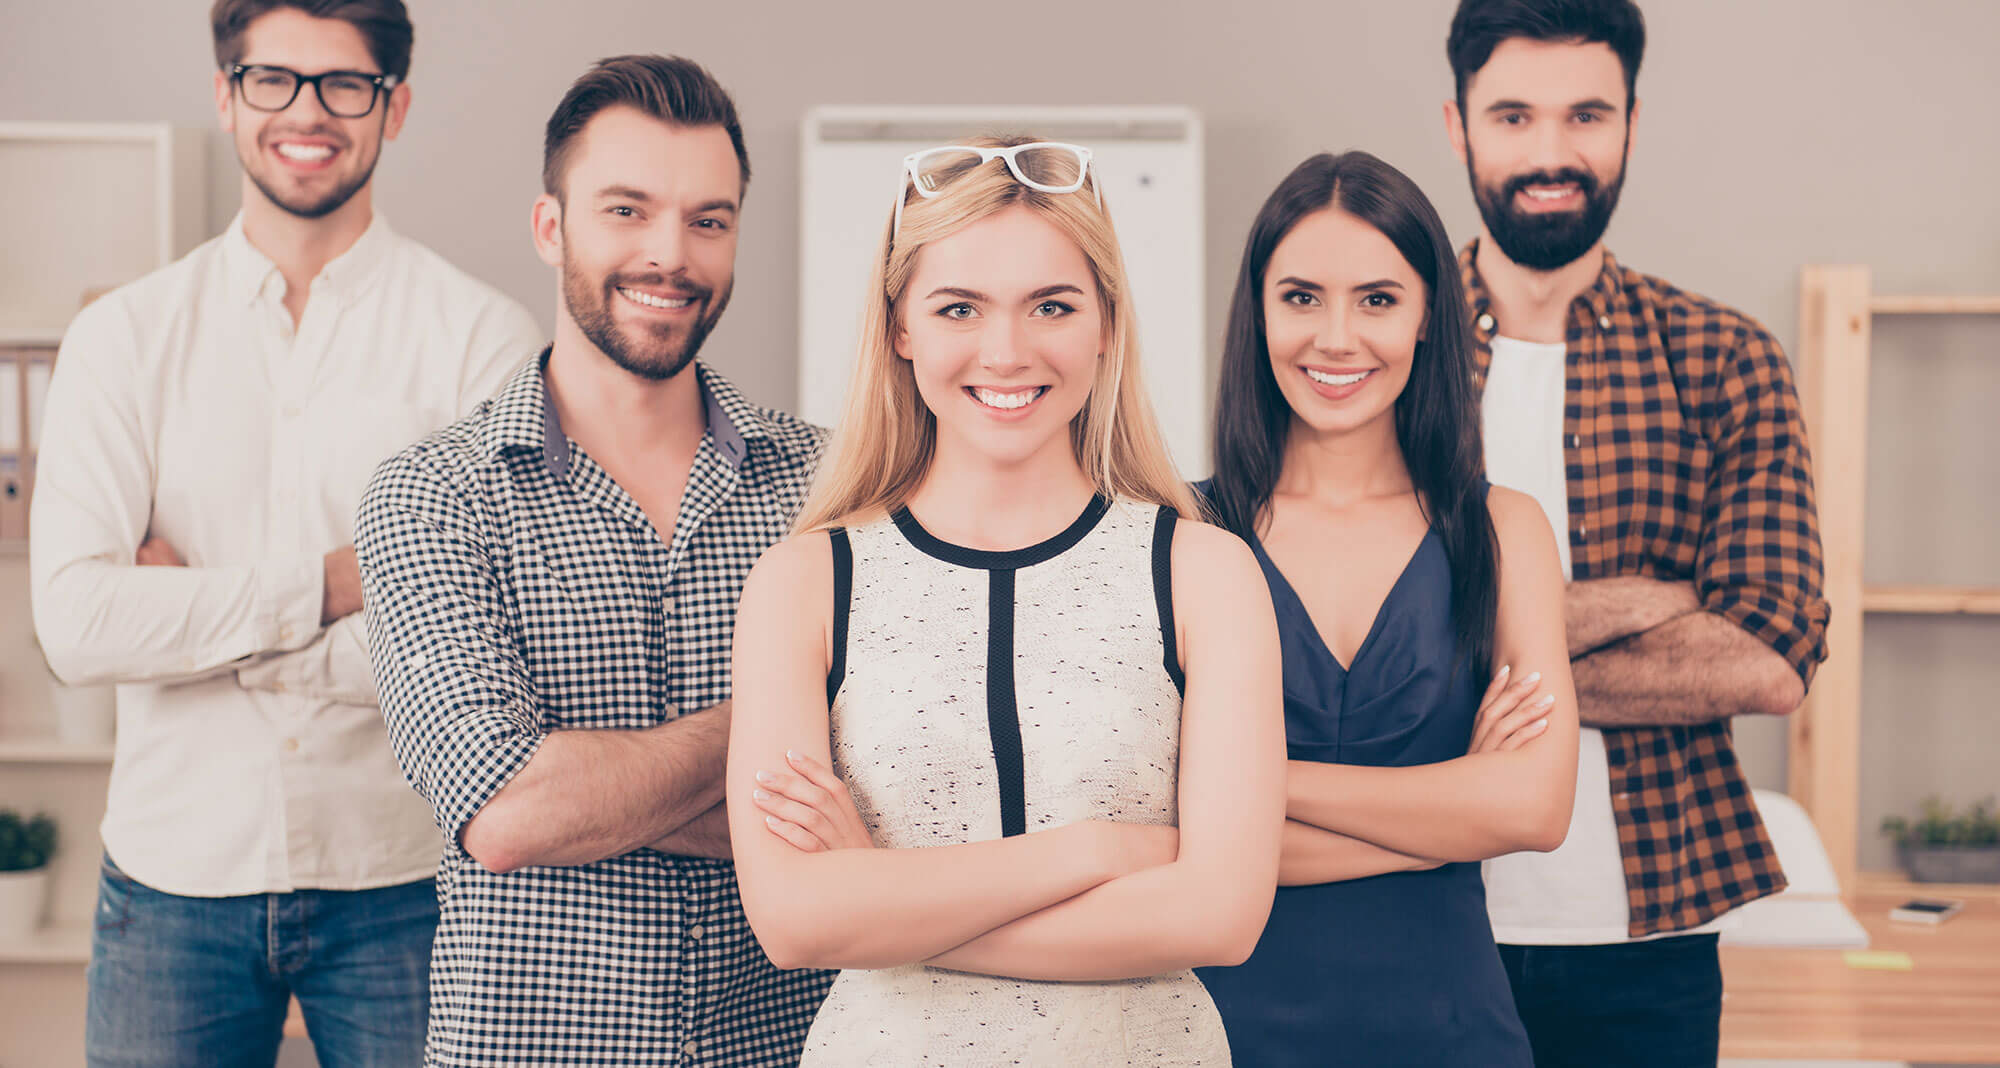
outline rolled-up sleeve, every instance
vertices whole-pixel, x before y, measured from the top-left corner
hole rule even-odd
[[[1785,657],[1807,685],[1826,654],[1826,629],[1830,611],[1823,595],[1823,560],[1817,522],[1808,441],[1790,366],[1774,339],[1750,322],[1738,327],[1731,356],[1722,363],[1711,436],[1715,458],[1704,503],[1704,523],[1696,561],[1696,585],[1704,607],[1735,623]]]
[[[402,773],[431,806],[438,825],[453,849],[460,849],[463,827],[532,757],[544,735],[539,710],[469,490],[452,484],[415,448],[379,466],[360,506],[355,543],[363,582],[367,632],[381,706]]]

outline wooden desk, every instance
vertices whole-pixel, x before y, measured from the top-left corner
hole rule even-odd
[[[1910,972],[1851,968],[1842,950],[1822,950],[1722,947],[1725,993],[1721,1029],[1721,1056],[1736,1058],[1878,1059],[1946,1063],[2000,1063],[2000,886],[1954,886],[1910,884],[1890,876],[1863,874],[1847,904],[1872,937],[1869,952],[1901,951],[1914,963]],[[1967,902],[1962,912],[1938,927],[1893,923],[1886,916],[1891,907],[1915,896],[1960,898]]]

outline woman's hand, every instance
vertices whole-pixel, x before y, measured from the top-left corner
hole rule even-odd
[[[1542,734],[1547,729],[1547,715],[1555,700],[1554,693],[1540,693],[1541,673],[1533,672],[1509,686],[1511,667],[1502,666],[1482,698],[1468,754],[1514,751]]]
[[[874,844],[846,786],[830,769],[807,757],[788,750],[787,759],[790,770],[781,772],[757,771],[753,801],[765,814],[765,825],[775,835],[802,852],[814,852],[851,848],[872,848]]]

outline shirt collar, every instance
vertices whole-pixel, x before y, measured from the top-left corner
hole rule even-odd
[[[368,226],[350,247],[325,265],[312,283],[314,291],[346,296],[361,292],[375,277],[394,243],[394,232],[379,211],[374,213]],[[247,239],[240,210],[221,238],[227,281],[231,294],[247,305],[269,292],[282,293],[284,284],[281,273],[273,261]]]
[[[519,449],[538,450],[551,473],[559,479],[568,476],[571,459],[570,441],[563,430],[546,381],[545,368],[551,349],[545,347],[540,356],[523,367],[494,397],[484,429],[485,446],[490,454]],[[709,436],[717,453],[732,467],[741,468],[749,457],[752,441],[771,437],[769,418],[743,397],[733,384],[699,360],[694,366],[701,390]]]
[[[1492,337],[1497,333],[1497,323],[1490,312],[1491,296],[1476,267],[1479,238],[1473,238],[1460,253],[1459,263],[1468,306],[1471,311],[1474,332],[1480,343],[1490,345]],[[1581,308],[1593,324],[1601,326],[1607,320],[1623,289],[1623,272],[1612,253],[1607,248],[1603,253],[1602,267],[1593,285],[1578,296],[1571,306],[1572,316]]]

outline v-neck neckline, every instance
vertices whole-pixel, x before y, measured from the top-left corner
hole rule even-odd
[[[1345,676],[1352,675],[1354,665],[1359,665],[1374,643],[1388,616],[1388,609],[1411,574],[1425,547],[1436,533],[1434,528],[1427,528],[1378,606],[1362,642],[1358,645],[1350,663],[1344,665],[1331,648],[1325,633],[1283,571],[1269,555],[1260,538],[1254,536],[1249,540],[1253,550],[1271,574],[1276,577],[1284,595],[1289,598],[1306,621],[1312,634],[1312,640],[1322,654]]]

